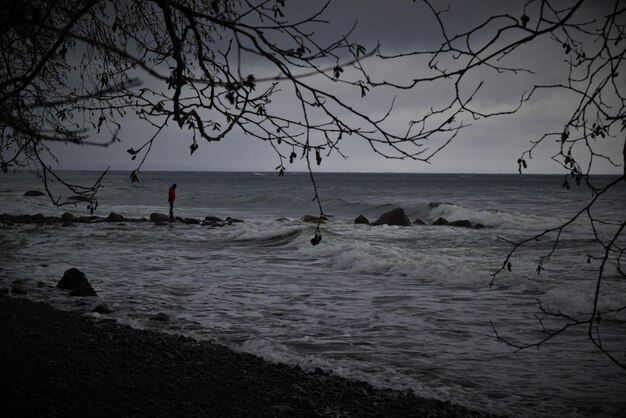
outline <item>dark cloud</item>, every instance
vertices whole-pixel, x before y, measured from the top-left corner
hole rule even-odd
[[[325,159],[320,169],[328,171],[489,172],[515,172],[517,157],[544,133],[561,130],[572,105],[570,98],[558,91],[540,91],[515,115],[485,120],[471,120],[471,126],[461,131],[458,138],[428,164],[411,161],[386,160],[373,153],[367,143],[351,137],[340,144],[342,151],[350,157],[347,161],[335,153]],[[442,41],[441,30],[431,11],[423,2],[407,0],[380,1],[372,0],[338,0],[331,3],[322,18],[330,23],[311,26],[321,43],[331,42],[355,27],[349,39],[370,49],[379,44],[383,52],[387,54],[439,47]],[[513,109],[517,106],[522,95],[537,84],[554,84],[567,78],[566,58],[558,44],[547,37],[540,42],[526,45],[500,63],[513,68],[524,68],[533,71],[503,74],[487,69],[466,77],[461,87],[463,95],[468,95],[481,81],[485,83],[471,106],[487,113]],[[199,151],[190,157],[188,148],[191,141],[188,132],[170,128],[157,141],[144,169],[240,170],[271,171],[278,163],[272,148],[263,142],[246,138],[239,132],[234,132],[220,143],[200,143]],[[377,89],[363,100],[358,91],[339,85],[331,86],[333,93],[341,94],[362,111],[374,115],[383,114],[395,98],[395,112],[388,123],[403,129],[407,122],[429,108],[442,106],[452,99],[450,83],[427,83],[414,90],[397,92],[384,88]],[[54,146],[62,168],[119,168],[130,169],[137,166],[124,151],[146,140],[153,132],[139,121],[131,121],[120,134],[123,143],[101,149]],[[527,1],[494,1],[450,1],[450,8],[441,17],[451,35],[468,30],[493,15],[522,16]],[[430,73],[424,57],[412,57],[394,61],[383,61],[373,58],[364,62],[374,81],[391,80],[406,83]],[[528,172],[561,172],[559,166],[548,158],[555,152],[553,144],[549,144],[535,153]],[[315,13],[322,4],[318,2],[287,1],[285,12],[288,18],[299,19]],[[265,75],[275,74],[275,70],[262,61],[248,57],[241,72]],[[274,100],[275,111],[294,112],[292,92],[287,87]],[[590,20],[606,12],[605,8],[610,2],[590,2],[582,18]],[[620,151],[618,140],[596,145],[602,151],[614,154]],[[487,27],[471,39],[477,45],[493,33]],[[532,24],[539,2],[534,2],[526,10]],[[618,172],[617,168],[601,162],[599,172]],[[445,10],[447,2],[432,2],[437,10]],[[301,162],[289,168],[302,171],[307,167]],[[308,83],[324,83],[328,88],[328,81],[311,78]]]

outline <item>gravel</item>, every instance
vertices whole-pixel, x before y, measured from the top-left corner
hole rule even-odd
[[[286,416],[307,417],[451,417],[488,416],[447,402],[420,398],[411,393],[375,388],[365,382],[353,381],[329,374],[319,369],[311,372],[281,364],[271,364],[256,356],[235,352],[221,345],[185,337],[135,329],[114,323],[98,321],[75,312],[60,311],[43,304],[24,299],[0,295],[0,410],[5,417],[278,417]]]

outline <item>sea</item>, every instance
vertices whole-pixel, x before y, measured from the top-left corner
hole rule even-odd
[[[589,215],[599,221],[591,224],[586,211],[559,234],[551,232],[520,247],[504,265],[513,244],[567,222],[594,198],[589,189],[570,180],[567,189],[562,175],[315,173],[318,200],[309,173],[223,172],[141,172],[138,183],[132,183],[127,171],[108,172],[102,182],[96,215],[106,217],[111,211],[129,218],[148,218],[152,212],[168,214],[167,192],[171,184],[177,183],[175,215],[182,218],[231,217],[244,221],[221,227],[176,222],[164,225],[145,222],[75,224],[71,226],[26,224],[0,225],[0,288],[10,288],[15,279],[30,284],[26,298],[44,301],[60,309],[80,311],[98,320],[115,320],[122,324],[218,342],[239,351],[256,354],[271,362],[296,365],[308,370],[318,368],[380,387],[412,391],[418,396],[446,400],[478,410],[513,416],[617,417],[626,415],[626,373],[590,342],[588,325],[572,326],[536,347],[520,350],[512,346],[538,343],[567,323],[586,319],[592,308],[603,250],[593,234],[606,244],[626,217],[626,182],[618,184],[595,203]],[[48,197],[26,197],[26,190],[45,190],[40,180],[28,172],[0,174],[0,213],[90,216],[85,203],[55,207]],[[602,315],[595,335],[616,359],[626,362],[626,309]],[[615,310],[626,305],[626,282],[613,255],[604,267],[598,308]],[[83,271],[99,296],[81,304],[54,285],[71,266]],[[354,224],[360,214],[372,221],[393,208],[402,208],[411,221],[421,219],[426,225],[397,226]],[[92,184],[101,173],[93,171],[68,171],[59,173],[68,183]],[[303,215],[320,215],[319,203],[330,220],[320,226],[322,239],[318,246],[311,245],[317,225],[301,221]],[[440,216],[449,221],[467,220],[484,228],[431,225]],[[55,182],[48,187],[63,203],[73,193]],[[105,315],[92,312],[96,304],[107,304],[114,312]],[[596,185],[609,184],[615,177],[597,176],[590,179]],[[158,312],[169,316],[169,321],[151,320]],[[559,314],[558,318],[543,318],[543,311]],[[626,241],[623,234],[616,242],[623,249]],[[539,259],[547,255],[539,272]]]

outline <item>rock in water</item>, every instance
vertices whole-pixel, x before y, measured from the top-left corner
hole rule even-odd
[[[72,196],[67,197],[68,202],[69,201],[76,202],[90,202],[90,200],[88,197],[80,195],[74,195]]]
[[[243,219],[233,218],[229,216],[224,220],[229,224],[236,223],[244,223]]]
[[[381,225],[385,224],[385,225],[408,226],[412,226],[411,222],[406,215],[402,208],[397,208],[385,213],[381,216],[374,222],[370,224],[374,226]]]
[[[164,214],[158,213],[152,213],[150,216],[150,220],[156,223],[161,222],[170,222],[171,220],[169,216]]]
[[[224,222],[221,218],[213,216],[206,216],[204,220],[208,222],[215,223],[222,223]]]
[[[425,222],[418,218],[412,223],[415,225],[425,225]]]
[[[73,222],[77,221],[76,217],[72,214],[68,212],[66,212],[61,215],[61,219],[66,222]]]
[[[24,288],[19,284],[14,284],[11,289],[11,293],[19,295],[25,295],[28,293],[26,289]]]
[[[124,222],[125,220],[125,218],[121,215],[114,212],[111,212],[106,219],[107,222]]]
[[[31,191],[26,191],[24,194],[24,196],[36,197],[39,196],[45,196],[45,193],[37,190],[29,190]]]
[[[74,267],[64,272],[63,278],[58,282],[57,287],[61,289],[66,289],[71,290],[70,296],[98,296],[88,281],[84,273]]]
[[[448,225],[449,223],[445,218],[441,217],[434,221],[432,225]]]
[[[362,214],[355,218],[354,224],[369,224],[369,220],[363,215]]]

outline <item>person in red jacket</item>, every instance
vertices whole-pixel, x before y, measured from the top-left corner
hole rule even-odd
[[[173,210],[174,202],[176,198],[176,189],[177,185],[175,183],[169,188],[168,193],[168,200],[170,208],[170,218],[174,220]]]

